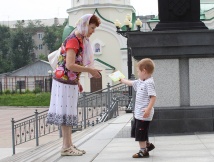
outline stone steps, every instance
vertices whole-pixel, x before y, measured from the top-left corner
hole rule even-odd
[[[0,161],[1,162],[9,162],[7,161],[14,162],[30,162],[28,161],[35,162],[46,162],[51,161],[49,162],[57,161],[61,158],[60,153],[59,154],[62,144],[62,138],[47,143],[25,151],[20,153],[18,153],[10,157],[5,158],[1,160]],[[103,123],[99,123],[99,124],[92,127],[87,128],[81,131],[78,131],[72,134],[73,136],[73,142],[77,147],[81,146],[81,145],[107,126],[108,126],[108,123],[116,119],[112,119],[107,122]]]

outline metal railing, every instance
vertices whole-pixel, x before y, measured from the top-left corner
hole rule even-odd
[[[39,113],[36,109],[35,111],[35,114],[24,118],[16,121],[15,121],[13,117],[11,121],[12,127],[12,138],[13,154],[15,154],[15,146],[19,145],[21,144],[35,139],[36,141],[36,146],[40,145],[39,144],[39,137],[46,135],[59,130],[59,126],[46,124],[47,110],[40,112]]]
[[[112,104],[110,105],[110,109],[105,112],[101,115],[100,122],[104,122],[108,120],[109,119],[110,119],[119,115],[118,105],[119,99],[120,98],[113,98],[112,100]]]
[[[73,126],[72,131],[81,130],[99,123],[104,122],[114,117],[118,116],[119,112],[118,111],[119,106],[123,107],[129,105],[130,97],[128,94],[128,88],[126,85],[118,84],[111,87],[108,83],[107,88],[88,94],[84,93],[79,97],[78,104],[78,126]],[[46,123],[47,110],[40,112],[39,113],[36,109],[35,114],[22,119],[16,121],[12,117],[12,142],[13,154],[15,154],[15,146],[19,145],[32,140],[36,140],[36,146],[40,145],[39,144],[39,138],[46,135],[56,131],[60,130],[60,126],[52,125]],[[59,131],[59,137],[61,137],[61,131]]]

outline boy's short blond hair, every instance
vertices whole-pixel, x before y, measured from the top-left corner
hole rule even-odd
[[[153,60],[150,59],[150,58],[146,58],[141,60],[137,63],[137,66],[141,72],[144,68],[146,71],[148,72],[146,73],[152,74],[154,71],[155,65],[153,61]]]

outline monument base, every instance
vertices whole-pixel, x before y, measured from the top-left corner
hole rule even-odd
[[[168,30],[166,31],[173,30],[193,30],[204,29],[208,29],[203,22],[185,22],[179,23],[181,22],[167,23],[159,22],[153,30],[154,31],[164,31]]]
[[[141,32],[130,32],[126,35],[128,35],[128,44],[131,49],[131,54],[136,60],[140,60],[148,57],[154,59],[165,59],[188,58],[199,58],[214,57],[214,30],[172,30],[170,31],[163,31]]]
[[[160,108],[155,108],[155,114],[150,126],[150,133],[153,134],[172,134],[185,133],[206,132],[214,132],[214,106],[201,106],[199,107],[180,107]]]

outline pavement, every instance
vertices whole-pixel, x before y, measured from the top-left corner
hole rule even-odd
[[[134,139],[130,137],[131,122],[132,114],[126,114],[119,117],[113,121],[104,129],[98,133],[89,140],[82,144],[80,148],[87,150],[87,154],[80,157],[64,157],[59,160],[61,162],[67,162],[71,160],[75,162],[79,161],[84,162],[132,162],[142,162],[140,161],[149,162],[214,162],[214,133],[205,134],[183,135],[174,135],[150,136],[149,140],[154,144],[156,148],[150,152],[150,158],[140,159],[135,159],[131,156],[139,151],[139,147],[138,143]]]
[[[60,156],[59,152],[61,145],[61,141],[57,142],[56,148],[52,146],[54,153],[46,153],[42,148],[35,148],[34,150],[40,150],[45,154],[39,153],[40,158],[31,156],[28,155],[28,160],[19,160],[22,161],[35,161],[42,162],[40,161],[55,162],[98,162],[138,162],[142,161],[147,162],[214,162],[214,132],[208,133],[197,133],[190,135],[150,135],[149,140],[154,144],[156,148],[150,152],[150,157],[143,159],[135,159],[131,156],[139,151],[139,147],[138,143],[132,138],[130,138],[130,134],[132,114],[124,114],[105,123],[102,123],[95,126],[89,130],[82,131],[83,134],[77,134],[74,139],[74,144],[80,148],[86,150],[86,154],[82,156]],[[4,148],[0,148],[0,154],[4,153],[3,152]],[[2,159],[0,162],[7,161],[14,161]]]

